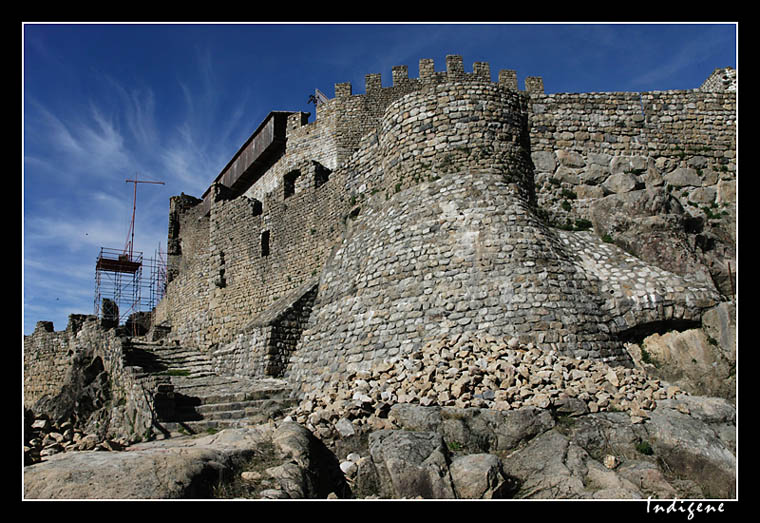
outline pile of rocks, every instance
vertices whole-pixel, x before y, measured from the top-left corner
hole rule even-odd
[[[392,405],[399,403],[465,408],[471,407],[504,411],[529,406],[557,411],[560,415],[579,415],[591,412],[618,411],[629,412],[632,422],[639,423],[646,419],[658,400],[670,398],[683,392],[677,387],[648,377],[643,370],[619,366],[613,367],[599,361],[570,358],[553,351],[540,350],[531,343],[521,347],[516,338],[498,339],[488,335],[464,335],[451,338],[443,338],[430,342],[409,357],[389,359],[365,371],[356,371],[345,381],[329,383],[318,393],[308,394],[291,413],[291,417],[311,430],[320,438],[345,437],[367,430],[391,428],[387,415]]]
[[[85,432],[78,428],[70,421],[59,423],[54,422],[44,415],[36,415],[30,410],[25,410],[24,450],[24,461],[26,465],[45,461],[46,457],[63,452],[75,450],[91,450],[114,451],[123,450],[129,443],[122,440],[104,439],[95,434]]]

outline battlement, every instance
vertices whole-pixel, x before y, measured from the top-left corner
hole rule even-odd
[[[404,87],[418,87],[431,84],[458,81],[479,81],[492,82],[490,64],[486,62],[473,62],[472,72],[465,72],[462,55],[446,55],[446,71],[435,72],[435,64],[433,59],[420,59],[419,64],[419,76],[415,79],[409,77],[407,65],[400,65],[392,67],[392,84],[388,87],[382,87],[382,75],[378,73],[365,74],[365,95],[373,95],[384,89]],[[518,90],[516,70],[500,70],[498,74],[497,83],[512,90]],[[351,82],[344,82],[334,84],[335,98],[338,99],[355,96]],[[525,77],[525,91],[532,93],[544,93],[542,77]]]

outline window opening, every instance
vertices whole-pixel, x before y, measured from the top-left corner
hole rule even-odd
[[[263,231],[261,234],[261,256],[264,257],[270,255],[270,231]]]
[[[296,185],[296,181],[300,174],[300,170],[295,170],[290,172],[285,175],[283,180],[284,190],[284,198],[287,198],[295,194]]]
[[[317,162],[316,161],[314,167],[315,167],[314,182],[315,188],[319,187],[328,181],[331,171]]]

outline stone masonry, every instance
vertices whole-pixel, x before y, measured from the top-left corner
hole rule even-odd
[[[407,66],[393,67],[391,86],[384,86],[380,74],[367,74],[364,94],[354,94],[350,83],[335,84],[335,97],[317,104],[314,122],[303,112],[272,111],[199,198],[182,194],[171,199],[168,238],[169,281],[166,295],[154,312],[154,324],[170,329],[169,340],[207,353],[218,372],[232,375],[285,377],[301,395],[384,360],[407,357],[441,335],[474,333],[513,338],[565,356],[629,365],[624,342],[668,325],[698,325],[702,312],[730,297],[735,271],[736,141],[736,71],[717,69],[703,85],[692,90],[636,93],[545,93],[541,77],[528,77],[520,91],[515,71],[499,71],[494,82],[488,63],[478,62],[466,73],[461,56],[450,55],[442,72],[428,59],[419,60],[419,77],[410,79]],[[654,219],[646,216],[627,229],[606,229],[599,204],[619,197],[634,206],[646,191],[660,191],[678,206],[686,250],[701,252],[695,259],[709,276],[700,278],[633,251],[626,235]]]

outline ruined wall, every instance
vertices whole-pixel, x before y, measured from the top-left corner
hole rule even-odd
[[[25,407],[30,407],[43,396],[47,394],[53,396],[60,392],[66,375],[70,367],[70,359],[74,349],[71,340],[79,328],[81,323],[76,316],[72,316],[66,329],[61,331],[54,331],[54,323],[47,321],[40,321],[31,335],[24,337],[24,350],[23,373],[24,384],[23,391],[24,396],[23,401]]]
[[[124,438],[130,441],[139,441],[149,436],[154,429],[155,394],[163,378],[156,376],[142,376],[137,368],[125,366],[124,353],[124,339],[116,334],[116,329],[103,327],[96,316],[71,314],[66,329],[54,332],[52,322],[39,322],[33,334],[24,337],[24,374],[23,399],[24,407],[30,408],[45,395],[54,398],[61,393],[68,380],[77,378],[71,374],[75,367],[75,360],[83,354],[89,353],[91,358],[100,360],[103,370],[107,375],[107,388],[102,392],[107,395],[107,412],[95,412],[89,423],[96,423],[99,432],[110,437]],[[63,401],[72,401],[71,397]],[[79,419],[82,423],[87,420]]]
[[[174,337],[181,339],[186,343],[201,346],[204,340],[202,333],[211,323],[208,307],[210,286],[214,284],[211,269],[211,249],[208,241],[210,228],[209,219],[202,211],[199,199],[184,195],[170,199],[169,234],[167,249],[167,267],[168,281],[166,294],[155,310],[155,324],[171,324]]]

